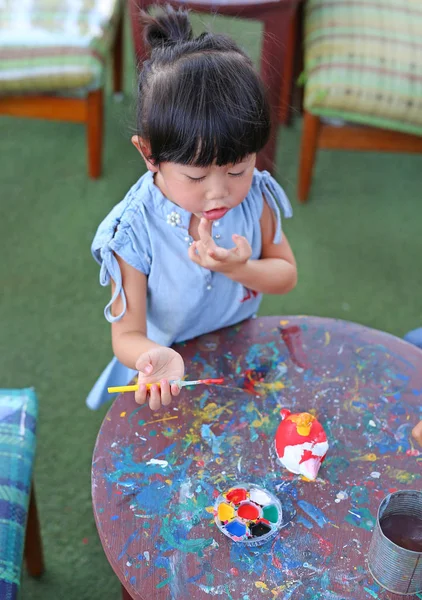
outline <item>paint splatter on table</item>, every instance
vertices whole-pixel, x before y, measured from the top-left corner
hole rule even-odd
[[[149,600],[225,598],[233,600],[281,599],[286,600],[391,600],[400,597],[382,590],[367,573],[365,559],[379,502],[387,493],[400,488],[421,488],[422,451],[411,440],[411,428],[421,417],[422,383],[422,352],[395,337],[354,324],[329,319],[268,317],[252,320],[179,346],[187,364],[187,374],[194,379],[225,376],[230,387],[189,388],[164,412],[152,413],[148,407],[136,405],[132,392],[118,398],[107,413],[99,433],[93,457],[92,484],[94,512],[101,541],[111,565],[133,599]],[[275,493],[283,505],[284,523],[279,535],[266,546],[246,549],[225,537],[214,524],[213,505],[218,494],[239,481],[251,481]],[[328,434],[330,449],[316,482],[311,483],[290,474],[277,464],[273,447],[281,407],[295,411],[314,410]]]

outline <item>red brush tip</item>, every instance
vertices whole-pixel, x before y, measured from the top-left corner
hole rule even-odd
[[[212,379],[207,379],[203,380],[203,383],[206,384],[220,384],[224,383],[224,378],[216,378]]]

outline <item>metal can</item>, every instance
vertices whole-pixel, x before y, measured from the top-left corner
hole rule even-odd
[[[377,518],[368,554],[368,568],[376,582],[390,592],[403,595],[412,595],[422,591],[422,552],[408,549],[390,540],[383,531],[382,523],[386,523],[388,517],[410,519],[417,521],[422,520],[422,492],[415,490],[404,490],[390,494],[384,498],[379,507]]]

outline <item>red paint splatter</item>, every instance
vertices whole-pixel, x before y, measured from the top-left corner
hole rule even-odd
[[[233,567],[230,569],[230,573],[234,576],[238,576],[239,574],[239,572],[237,568]]]
[[[200,461],[197,461],[198,466],[203,467],[205,466],[205,462],[202,460],[198,460]]]
[[[83,544],[87,545],[89,541],[88,538],[83,538],[82,540]]]
[[[420,451],[416,449],[410,449],[412,450],[407,450],[406,453],[409,456],[418,456],[420,455]]]
[[[278,327],[283,340],[286,345],[293,363],[302,368],[306,369],[311,368],[307,360],[303,346],[301,334],[302,334],[301,328],[298,326],[292,326],[288,327]]]
[[[219,491],[218,490],[214,490],[213,493],[213,497],[216,498],[220,495]]]
[[[210,384],[220,384],[224,383],[224,378],[216,378],[212,379],[206,379],[202,380],[202,383],[205,384],[209,385]]]

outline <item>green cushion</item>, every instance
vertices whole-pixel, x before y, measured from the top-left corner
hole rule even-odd
[[[61,91],[80,88],[95,89],[103,85],[104,64],[113,39],[120,8],[121,0],[103,0],[96,2],[89,0],[48,0],[34,0],[28,5],[19,1],[0,2],[0,94],[15,93]]]
[[[420,0],[319,0],[307,0],[305,17],[305,108],[311,113],[322,116],[337,117],[356,122],[415,134],[422,135],[422,4]]]

